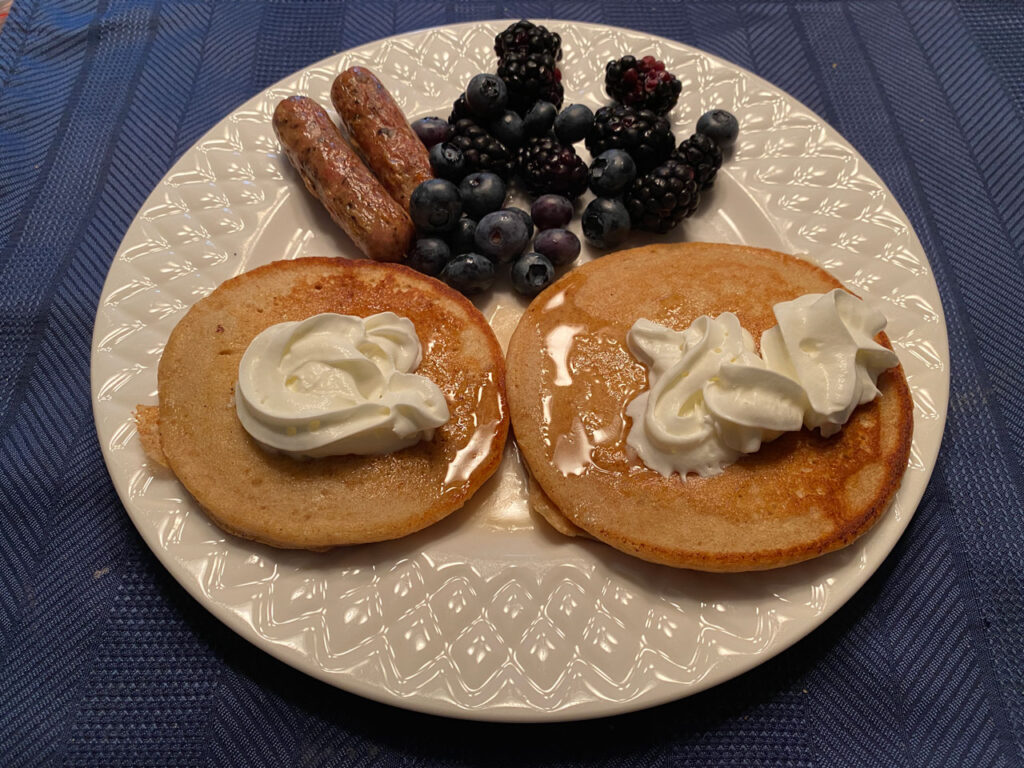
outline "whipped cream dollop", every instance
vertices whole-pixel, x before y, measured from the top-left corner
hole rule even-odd
[[[777,304],[773,309],[778,324],[763,333],[761,339],[761,355],[768,367],[798,382],[807,396],[803,423],[810,429],[820,428],[821,435],[828,437],[839,432],[857,406],[871,401],[880,393],[876,385],[879,374],[899,363],[895,352],[875,342],[874,337],[887,326],[885,316],[852,294],[837,289],[825,294],[808,294],[791,301]]]
[[[246,431],[264,447],[300,458],[347,454],[372,455],[393,452],[430,438],[451,417],[442,391],[430,379],[414,373],[422,358],[421,345],[412,322],[389,311],[362,318],[330,313],[320,314],[298,322],[279,323],[268,328],[255,337],[241,359],[235,400],[238,417]]]
[[[761,334],[761,354],[756,353],[753,338],[733,313],[699,317],[684,331],[676,331],[640,318],[627,333],[627,345],[635,357],[648,368],[648,388],[629,403],[625,412],[633,421],[626,441],[646,465],[665,476],[695,472],[704,477],[718,474],[741,455],[758,451],[762,443],[805,426],[819,429],[825,437],[837,433],[858,405],[872,400],[878,393],[876,384],[879,373],[898,364],[895,353],[876,343],[873,337],[886,326],[884,316],[847,292],[837,289],[825,294],[809,294],[773,307],[778,324]]]

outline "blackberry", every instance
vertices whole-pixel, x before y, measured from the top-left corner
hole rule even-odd
[[[692,167],[676,159],[669,159],[645,176],[639,177],[624,198],[624,203],[629,214],[633,228],[664,234],[674,227],[684,218],[692,214],[699,203],[699,187]]]
[[[665,69],[664,63],[651,56],[646,56],[639,60],[632,56],[625,56],[618,60],[611,61],[606,65],[605,84],[606,91],[611,98],[626,105],[642,109],[649,109],[659,114],[665,114],[675,105],[681,92],[682,85],[679,80]]]
[[[465,168],[467,173],[487,171],[495,174],[507,182],[511,176],[514,166],[514,157],[503,144],[472,119],[464,118],[455,122],[452,127],[452,135],[448,142],[461,150],[465,159]]]
[[[586,191],[588,184],[588,169],[586,164],[576,153],[572,146],[563,146],[553,136],[530,138],[519,153],[519,174],[527,190],[534,195],[555,194],[574,199]]]
[[[496,36],[494,49],[499,59],[514,53],[541,53],[550,55],[556,60],[560,60],[562,55],[560,35],[523,19],[511,25]]]
[[[688,139],[682,141],[672,158],[688,165],[693,169],[696,181],[701,188],[705,189],[711,186],[722,163],[722,154],[721,150],[715,141],[707,135],[700,133],[695,133]]]
[[[612,105],[598,109],[594,124],[586,139],[586,147],[594,158],[610,149],[622,149],[632,157],[640,174],[646,173],[670,157],[676,145],[668,119],[649,110],[639,110],[623,105]]]
[[[498,60],[497,75],[504,81],[508,91],[508,107],[523,115],[539,100],[551,102],[556,108],[560,108],[564,99],[564,90],[561,82],[561,73],[556,66],[554,57],[546,53],[510,53]]]

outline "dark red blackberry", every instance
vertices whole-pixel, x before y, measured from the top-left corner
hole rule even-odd
[[[586,191],[588,184],[588,169],[586,163],[579,157],[571,146],[563,146],[553,136],[533,137],[519,150],[519,175],[528,191],[533,195],[555,194],[574,199]]]
[[[623,200],[629,214],[633,228],[663,234],[675,227],[682,219],[691,215],[699,203],[699,189],[693,170],[690,166],[675,159],[669,159],[649,173],[637,179]]]
[[[549,101],[560,109],[564,98],[564,91],[561,82],[561,73],[555,65],[555,58],[546,53],[510,53],[499,60],[497,74],[505,83],[509,96],[509,108],[523,115],[539,100]]]
[[[622,149],[632,157],[637,166],[638,173],[643,174],[651,170],[669,157],[675,148],[675,140],[667,119],[649,110],[638,110],[624,105],[611,105],[599,109],[596,114],[594,125],[586,139],[586,147],[594,158],[609,149]]]
[[[536,25],[524,19],[511,25],[496,36],[494,49],[499,59],[511,54],[543,53],[552,56],[556,61],[561,59],[561,39],[557,33],[549,31],[543,26]]]
[[[722,153],[716,142],[707,135],[700,133],[695,133],[688,139],[681,142],[673,157],[681,162],[685,163],[693,168],[696,181],[702,189],[712,186],[714,179],[722,163]]]
[[[608,95],[615,100],[638,109],[649,109],[659,114],[665,114],[675,105],[681,92],[682,85],[679,80],[665,69],[664,63],[651,56],[646,56],[638,60],[633,56],[625,56],[618,60],[610,61],[606,66],[605,85]]]
[[[452,135],[448,142],[459,147],[462,151],[466,161],[466,173],[488,171],[496,174],[506,181],[511,177],[515,162],[514,157],[502,143],[472,119],[464,118],[455,122],[452,127]]]

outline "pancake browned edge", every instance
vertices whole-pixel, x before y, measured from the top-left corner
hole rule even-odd
[[[806,560],[850,544],[877,521],[897,490],[908,461],[912,429],[913,402],[901,366],[880,376],[881,397],[858,408],[841,433],[828,439],[806,430],[786,434],[711,477],[662,475],[646,467],[626,446],[627,404],[647,387],[647,373],[626,347],[626,332],[641,316],[681,331],[700,315],[733,311],[755,339],[775,323],[772,305],[808,293],[824,293],[842,285],[823,270],[793,256],[762,249],[706,243],[656,245],[610,254],[568,273],[531,302],[510,341],[507,354],[509,406],[515,437],[537,488],[531,488],[532,508],[567,534],[584,532],[622,551],[653,562],[705,571],[741,571],[769,569]]]
[[[508,431],[502,351],[486,319],[467,299],[437,280],[395,264],[325,258],[308,258],[273,263],[236,276],[194,305],[173,330],[158,369],[159,411],[141,405],[136,415],[144,446],[153,447],[157,432],[159,451],[147,451],[154,461],[164,461],[217,524],[230,533],[283,548],[317,549],[397,538],[431,525],[462,506],[499,466]],[[413,321],[424,355],[416,372],[431,379],[444,393],[452,418],[429,440],[383,456],[344,456],[299,460],[263,450],[247,433],[236,416],[234,398],[239,362],[251,340],[269,325],[329,312],[363,317],[390,310]]]

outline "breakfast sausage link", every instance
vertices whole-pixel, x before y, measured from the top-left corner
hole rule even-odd
[[[273,126],[289,160],[301,176],[308,190],[322,202],[335,222],[344,230],[364,254],[377,261],[402,261],[414,237],[414,228],[408,213],[391,197],[344,139],[339,129],[324,109],[312,99],[302,96],[292,96],[280,102],[274,111]]]
[[[426,149],[411,128],[404,114],[389,92],[372,72],[362,67],[354,66],[339,74],[332,85],[331,94],[332,101],[350,135],[353,144],[394,199],[407,211],[412,191],[423,181],[433,177]]]

